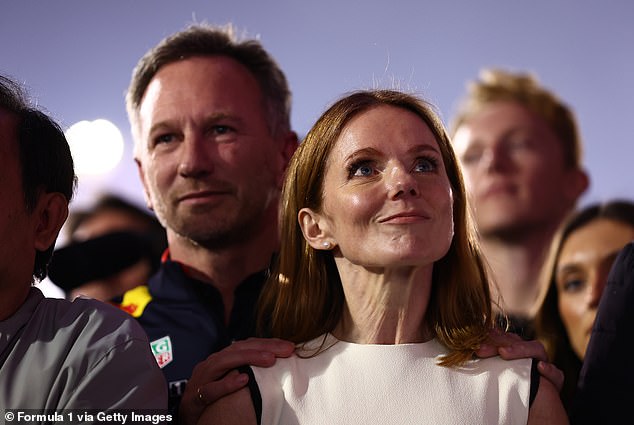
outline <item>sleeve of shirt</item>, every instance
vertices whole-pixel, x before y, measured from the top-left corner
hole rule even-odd
[[[132,340],[111,349],[95,367],[90,370],[81,380],[66,404],[66,408],[93,408],[97,407],[96,400],[100,409],[108,410],[113,409],[146,409],[166,411],[167,407],[167,387],[163,375],[152,357],[147,356],[149,344],[142,340]]]
[[[75,380],[77,385],[64,404],[65,409],[76,409],[80,408],[109,410],[120,409],[167,411],[167,386],[164,376],[152,354],[146,334],[136,320],[115,309],[116,315],[120,317],[117,327],[96,325],[95,329],[85,332],[90,335],[84,340],[85,344],[84,357],[76,360],[91,363],[85,367],[86,372]]]
[[[246,373],[249,377],[248,384],[247,384],[251,397],[256,416],[256,420],[258,425],[262,424],[262,399],[261,394],[252,369],[248,366],[242,366],[237,369],[242,373]]]

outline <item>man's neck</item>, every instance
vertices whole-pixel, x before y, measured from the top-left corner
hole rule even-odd
[[[233,306],[235,289],[248,277],[269,267],[271,260],[278,247],[277,229],[273,230],[270,234],[260,235],[256,238],[229,246],[215,249],[210,249],[177,236],[168,235],[170,254],[170,258],[185,265],[192,276],[215,287],[221,294],[225,309],[225,318],[228,322]]]
[[[11,317],[24,303],[28,296],[31,285],[30,283],[17,286],[13,285],[9,287],[3,287],[0,291],[0,321],[3,321]]]
[[[491,269],[493,281],[499,290],[500,299],[494,285],[492,289],[493,300],[499,302],[507,314],[529,317],[532,315],[533,308],[539,294],[540,288],[539,276],[548,250],[557,227],[558,226],[540,226],[540,230],[534,229],[525,232],[508,235],[490,234],[481,236],[481,246],[486,259]]]
[[[277,246],[269,246],[243,246],[211,251],[199,246],[188,249],[184,249],[170,245],[170,258],[185,265],[193,276],[200,280],[211,284],[222,293],[226,292],[233,292],[247,277],[268,267]]]

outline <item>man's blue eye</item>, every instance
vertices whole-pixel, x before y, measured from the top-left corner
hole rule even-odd
[[[520,149],[522,149],[530,147],[530,141],[528,138],[516,137],[507,141],[506,146],[509,150]]]
[[[174,137],[173,136],[172,134],[165,134],[159,136],[155,139],[157,144],[164,143],[168,143],[172,141]]]
[[[461,160],[463,164],[469,164],[471,165],[479,163],[482,158],[483,154],[484,153],[480,150],[472,150],[474,151],[469,151],[465,153]]]
[[[223,125],[217,125],[213,127],[213,132],[218,135],[223,135],[228,133],[232,131],[233,130],[231,127]]]

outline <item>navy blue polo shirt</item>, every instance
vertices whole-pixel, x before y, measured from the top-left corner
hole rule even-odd
[[[267,271],[263,271],[250,276],[237,287],[229,324],[224,323],[224,305],[219,291],[210,284],[190,277],[180,263],[165,258],[156,274],[151,277],[147,286],[140,286],[125,293],[119,307],[137,318],[147,334],[155,357],[164,374],[168,384],[170,410],[174,411],[177,407],[187,382],[195,366],[211,354],[224,348],[235,340],[245,339],[255,335],[255,309],[257,300],[267,275]]]

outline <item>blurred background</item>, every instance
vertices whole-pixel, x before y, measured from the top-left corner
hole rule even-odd
[[[634,99],[634,2],[627,0],[588,1],[580,0],[533,0],[529,2],[493,0],[383,1],[321,0],[317,2],[282,0],[256,1],[149,0],[115,1],[70,0],[48,1],[23,0],[4,2],[0,16],[0,71],[25,83],[36,101],[60,122],[71,140],[80,179],[78,191],[70,210],[88,206],[102,192],[113,192],[144,206],[142,191],[132,157],[132,142],[124,105],[124,95],[133,68],[139,58],[161,39],[193,22],[233,23],[240,31],[259,38],[285,71],[294,95],[292,123],[302,137],[326,106],[346,91],[374,86],[400,88],[420,93],[438,107],[448,124],[467,81],[476,77],[481,68],[491,66],[530,71],[568,103],[577,114],[585,147],[584,162],[593,179],[583,203],[619,196],[633,198],[632,182]]]

